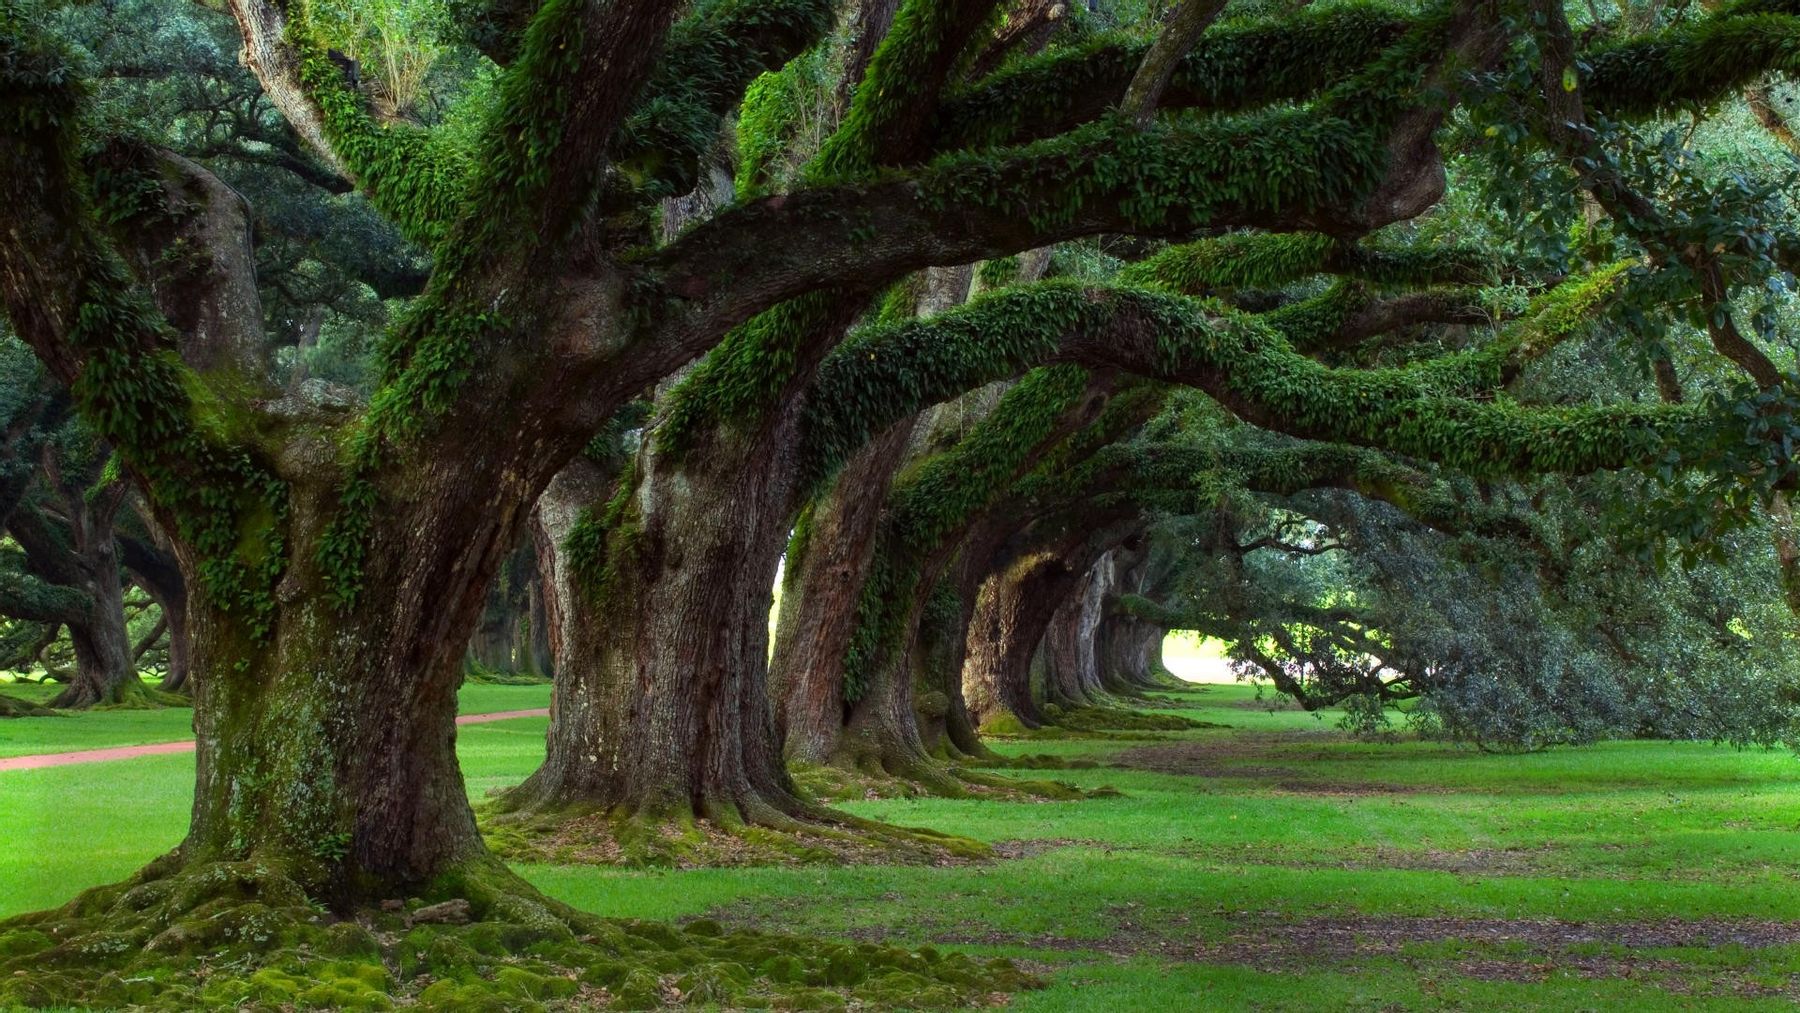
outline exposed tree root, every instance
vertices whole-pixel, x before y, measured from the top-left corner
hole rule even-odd
[[[78,709],[99,711],[160,709],[166,707],[192,707],[192,700],[187,694],[161,690],[134,679],[119,687],[116,698],[109,700],[96,698],[78,685],[71,685],[47,705],[56,709]]]
[[[1211,728],[1222,728],[1230,726],[1169,714],[1157,714],[1117,707],[1082,707],[1066,709],[1047,703],[1042,710],[1047,725],[1037,729],[1028,728],[1014,716],[1006,713],[982,725],[980,731],[984,736],[1046,739],[1096,737],[1114,738],[1155,737],[1129,734]]]
[[[690,868],[730,866],[832,864],[952,864],[991,857],[991,848],[979,842],[924,828],[900,827],[818,807],[815,819],[766,818],[753,822],[695,817],[690,813],[651,815],[573,804],[518,813],[481,812],[482,826],[491,850],[511,861]]]
[[[5,694],[0,694],[0,718],[59,716],[56,712],[34,702]]]
[[[1158,714],[1118,707],[1080,707],[1064,709],[1045,704],[1044,715],[1048,722],[1062,728],[1075,731],[1170,731],[1205,728],[1217,728],[1226,726],[1171,714]]]
[[[1014,767],[1007,759],[993,755],[965,763],[933,763],[929,778],[831,765],[797,767],[793,772],[796,782],[815,796],[832,802],[892,798],[942,797],[955,798],[971,797],[1000,801],[1070,800],[1110,793],[1109,789],[1093,792],[1064,782],[1025,779],[987,774],[973,767]],[[1021,769],[1039,765],[1016,764]]]
[[[992,994],[1036,985],[1009,963],[865,944],[846,944],[752,931],[724,932],[715,922],[697,921],[684,927],[597,918],[543,897],[493,860],[479,861],[411,897],[341,917],[326,913],[278,869],[255,861],[182,867],[169,855],[125,883],[88,891],[63,908],[0,922],[0,1007],[135,1007],[159,1010],[219,1009],[490,1010],[643,1009],[675,1004],[812,1009],[859,1003],[881,1007],[936,1008],[984,1003]]]

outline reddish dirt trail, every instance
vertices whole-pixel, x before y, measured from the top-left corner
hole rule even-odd
[[[0,771],[28,770],[77,764],[192,752],[196,746],[193,740],[175,742],[0,758]],[[541,708],[466,715],[459,716],[455,722],[459,725],[479,724],[511,719],[549,716],[548,708]]]

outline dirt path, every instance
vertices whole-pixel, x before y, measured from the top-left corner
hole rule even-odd
[[[196,747],[193,740],[174,742],[0,758],[0,771],[27,770],[87,763],[191,752]],[[479,724],[511,719],[549,716],[548,708],[540,708],[465,715],[458,716],[456,725]]]

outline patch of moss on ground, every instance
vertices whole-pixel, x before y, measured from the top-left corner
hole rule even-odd
[[[1013,715],[1007,714],[996,717],[981,725],[979,731],[983,737],[999,739],[1029,739],[1046,740],[1098,738],[1126,741],[1162,741],[1166,736],[1162,733],[1197,729],[1230,727],[1170,714],[1152,714],[1118,708],[1075,708],[1064,710],[1047,704],[1045,711],[1046,724],[1037,728],[1028,728]]]
[[[652,1008],[680,1003],[740,1008],[829,1009],[854,1005],[935,1009],[981,1002],[994,992],[1034,987],[1037,982],[1010,963],[865,943],[840,943],[752,930],[727,930],[705,919],[685,926],[596,918],[545,898],[495,866],[446,880],[424,896],[394,901],[344,917],[325,912],[278,870],[256,862],[219,863],[179,869],[167,858],[125,883],[88,891],[63,908],[0,922],[0,1008],[278,1009],[500,1011]]]
[[[1136,731],[1176,731],[1203,728],[1218,728],[1226,726],[1172,714],[1156,714],[1120,707],[1091,707],[1063,708],[1048,703],[1044,708],[1044,716],[1049,724],[1071,731],[1087,732]]]

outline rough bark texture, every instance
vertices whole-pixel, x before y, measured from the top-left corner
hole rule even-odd
[[[343,909],[411,892],[454,869],[486,860],[455,755],[456,691],[462,680],[465,649],[492,578],[516,541],[524,511],[505,505],[525,498],[510,482],[535,478],[521,469],[471,477],[463,461],[415,471],[416,499],[389,501],[363,562],[362,589],[350,608],[334,607],[317,564],[317,540],[336,502],[331,485],[297,485],[288,512],[289,565],[276,592],[276,610],[268,638],[257,641],[239,610],[224,610],[205,593],[192,596],[189,617],[193,650],[197,780],[191,830],[182,850],[187,861],[262,859],[284,865],[311,895]],[[289,449],[324,457],[313,464],[329,473],[330,443]],[[191,553],[181,553],[189,586],[199,586]]]
[[[784,433],[724,433],[674,459],[648,446],[641,454],[631,498],[608,532],[604,573],[573,573],[564,565],[545,577],[555,591],[551,626],[557,650],[557,687],[544,766],[510,796],[508,808],[532,809],[587,803],[648,818],[687,814],[731,822],[782,824],[808,812],[783,767],[767,692],[768,624],[772,588],[790,516],[791,474],[766,449],[783,445]]]
[[[786,564],[770,681],[784,753],[792,761],[826,763],[837,749],[847,717],[843,693],[844,655],[857,623],[857,603],[875,551],[883,504],[892,478],[909,445],[912,426],[905,424],[891,428],[852,457],[830,490],[813,506]]]

